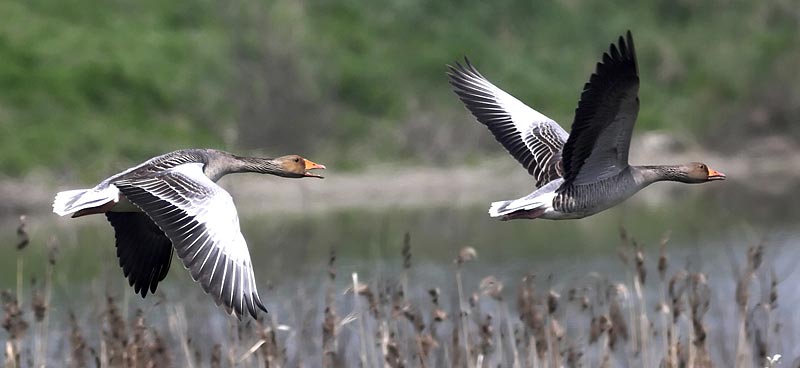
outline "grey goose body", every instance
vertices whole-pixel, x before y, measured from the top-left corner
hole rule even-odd
[[[294,178],[321,177],[308,170],[326,168],[294,154],[273,159],[237,156],[227,152],[210,149],[187,149],[164,154],[110,177],[91,189],[63,191],[56,195],[52,211],[62,216],[70,214],[74,217],[104,213],[114,229],[119,263],[134,290],[143,296],[156,291],[158,283],[166,277],[174,250],[191,276],[215,302],[240,319],[247,313],[256,318],[258,309],[266,311],[257,290],[253,268],[246,242],[240,230],[236,208],[230,195],[214,182],[223,176],[232,173],[254,172]]]
[[[723,174],[697,162],[671,166],[632,166],[628,164],[628,154],[633,128],[639,109],[639,73],[632,36],[629,30],[626,35],[610,46],[582,91],[570,133],[561,128],[556,122],[526,105],[490,82],[467,59],[448,68],[449,81],[455,93],[477,120],[488,128],[495,138],[535,178],[535,191],[519,199],[493,202],[488,213],[503,220],[518,219],[577,219],[592,215],[619,204],[645,187],[657,181],[674,181],[686,183],[700,183],[725,179]]]

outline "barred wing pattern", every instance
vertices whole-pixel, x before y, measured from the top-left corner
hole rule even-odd
[[[257,318],[257,308],[266,311],[258,295],[252,264],[246,242],[240,231],[238,216],[232,198],[227,192],[204,175],[201,163],[186,163],[169,169],[152,176],[119,180],[113,183],[133,203],[149,216],[171,241],[179,257],[195,281],[199,282],[205,292],[211,295],[215,302],[240,319],[248,311],[253,317]]]
[[[461,100],[479,122],[487,126],[497,140],[536,179],[536,187],[538,188],[562,176],[561,163],[561,151],[569,135],[564,129],[551,119],[529,107],[514,97],[494,85],[481,75],[466,57],[465,64],[456,63],[456,67],[448,66],[450,83]]]

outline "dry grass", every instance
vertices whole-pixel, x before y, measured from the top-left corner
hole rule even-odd
[[[242,366],[247,367],[478,367],[774,367],[773,357],[781,345],[776,339],[777,280],[774,271],[766,265],[763,245],[751,247],[743,266],[736,269],[734,293],[712,289],[706,274],[670,267],[665,234],[658,249],[655,276],[648,278],[647,251],[623,230],[619,255],[628,272],[625,280],[615,282],[595,273],[570,284],[553,283],[553,278],[527,274],[507,288],[499,278],[489,275],[473,286],[465,281],[464,274],[474,273],[472,265],[480,261],[475,250],[466,246],[454,257],[451,279],[422,284],[415,280],[410,235],[404,237],[399,275],[379,275],[379,280],[362,280],[356,272],[343,284],[337,282],[336,251],[331,249],[327,272],[321,271],[323,298],[317,299],[299,291],[289,305],[301,318],[294,320],[287,310],[275,310],[255,321],[225,321],[229,328],[209,341],[194,332],[209,326],[188,326],[184,305],[160,301],[146,311],[127,312],[127,303],[107,294],[103,299],[88,302],[103,306],[99,317],[90,312],[53,310],[50,297],[56,254],[50,256],[41,287],[2,292],[3,361],[5,367],[61,366],[82,367]],[[707,318],[715,301],[736,305],[736,338],[710,340]],[[712,354],[713,350],[733,353],[730,357]],[[22,304],[19,295],[31,297],[30,304]],[[149,323],[148,319],[164,318],[165,323]]]

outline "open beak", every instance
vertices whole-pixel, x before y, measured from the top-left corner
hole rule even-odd
[[[708,179],[709,181],[718,180],[722,180],[726,179],[726,175],[710,168],[708,168]]]
[[[326,169],[326,165],[318,164],[304,158],[305,170],[304,176],[309,177],[323,178],[323,176],[309,172],[310,170],[319,169]]]

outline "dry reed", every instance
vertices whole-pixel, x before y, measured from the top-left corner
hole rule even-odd
[[[654,275],[648,280],[647,249],[620,229],[620,259],[628,274],[624,282],[613,282],[595,273],[571,286],[529,274],[507,288],[508,281],[491,275],[478,279],[469,263],[476,261],[477,253],[470,247],[462,248],[454,259],[453,281],[435,280],[438,285],[420,285],[414,279],[410,235],[404,235],[401,251],[402,262],[398,278],[367,282],[353,272],[345,293],[338,292],[335,249],[331,249],[325,280],[321,288],[322,305],[308,308],[316,315],[310,332],[305,334],[302,320],[296,326],[272,313],[266,319],[241,323],[230,320],[227,331],[208,340],[187,322],[183,304],[166,301],[128,315],[109,292],[102,301],[102,324],[95,324],[91,308],[59,317],[49,303],[55,264],[55,239],[50,240],[44,282],[33,284],[27,293],[10,291],[2,293],[4,315],[2,325],[6,335],[3,363],[8,367],[65,365],[72,367],[99,366],[158,367],[162,366],[261,367],[323,366],[328,367],[372,366],[395,367],[590,367],[645,366],[708,368],[725,366],[750,367],[775,367],[781,347],[777,334],[778,278],[768,262],[764,245],[750,248],[744,266],[736,270],[735,294],[727,295],[711,286],[708,274],[672,268],[667,252],[668,232],[659,243]],[[708,320],[718,299],[736,306],[736,340],[729,344],[715,339]],[[48,318],[65,318],[64,342],[55,340]],[[715,361],[714,349],[723,344],[734,354],[730,360]],[[62,361],[45,360],[50,350],[65,353]],[[29,295],[30,306],[22,307],[16,293]],[[162,312],[166,323],[147,324]],[[299,300],[286,303],[313,303],[313,299],[302,295]],[[26,336],[30,320],[34,327],[32,336]],[[516,298],[516,307],[507,305],[508,298]],[[48,349],[48,336],[56,342]],[[340,319],[338,311],[348,312]],[[650,290],[655,298],[645,297]]]

